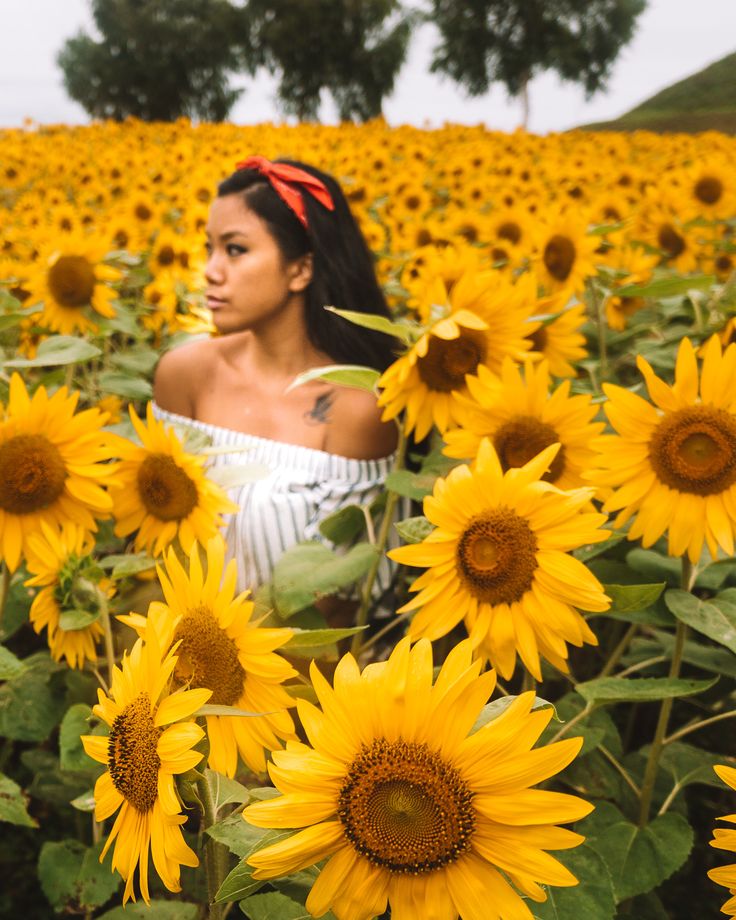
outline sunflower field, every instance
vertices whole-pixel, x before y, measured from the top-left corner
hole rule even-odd
[[[721,134],[496,134],[479,127],[297,126],[126,123],[2,130],[0,292],[0,809],[1,916],[176,919],[337,920],[654,920],[736,914],[736,140]],[[238,486],[260,475],[242,456],[226,462],[204,434],[163,421],[151,411],[153,370],[163,352],[214,330],[203,304],[204,227],[217,182],[249,153],[309,161],[339,178],[372,250],[394,319],[342,312],[342,319],[393,334],[404,346],[388,370],[334,365],[301,376],[376,391],[385,419],[397,421],[400,445],[380,499],[323,517],[318,539],[297,544],[277,560],[271,582],[238,594],[235,567],[221,533]],[[389,603],[376,604],[374,585],[388,554],[396,574]],[[352,623],[332,621],[320,599],[355,598]]]

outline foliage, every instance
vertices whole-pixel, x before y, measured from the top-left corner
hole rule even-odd
[[[274,2],[250,0],[248,10],[254,32],[254,43],[260,50],[264,64],[279,78],[278,97],[285,112],[296,115],[300,120],[317,118],[323,90],[332,96],[341,120],[366,120],[380,116],[383,99],[392,92],[396,78],[405,59],[412,20],[397,0],[363,0],[357,3],[346,0],[278,0]]]
[[[439,30],[441,39],[434,51],[431,70],[448,76],[465,87],[470,95],[482,95],[495,82],[501,82],[512,96],[517,96],[538,73],[554,69],[563,79],[583,84],[588,96],[602,88],[621,49],[632,37],[636,20],[645,7],[645,0],[539,0],[512,2],[505,0],[433,0],[429,17]]]
[[[66,90],[94,118],[111,118],[119,120],[132,116],[145,120],[171,121],[183,116],[214,121],[223,120],[242,91],[229,88],[228,75],[248,63],[249,34],[244,10],[225,0],[143,0],[93,0],[92,10],[100,41],[82,32],[66,42],[58,56]]]

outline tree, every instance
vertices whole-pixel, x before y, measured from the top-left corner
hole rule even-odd
[[[248,7],[253,29],[253,44],[261,50],[263,62],[271,72],[280,74],[278,96],[284,110],[302,119],[317,119],[323,89],[328,91],[335,101],[340,118],[365,120],[381,115],[382,100],[393,90],[396,77],[405,59],[413,18],[402,10],[399,0],[251,0]]]
[[[92,13],[102,40],[97,41],[82,32],[65,43],[57,58],[68,94],[93,117],[118,119],[133,116],[146,120],[172,121],[183,115],[213,121],[223,120],[242,91],[229,88],[228,75],[252,61],[247,11],[224,0],[92,0]]]
[[[528,82],[541,71],[554,70],[565,80],[582,83],[588,96],[602,88],[621,49],[632,38],[636,21],[646,5],[646,0],[432,0],[432,11],[428,17],[439,29],[441,41],[434,49],[431,70],[446,74],[465,87],[472,97],[487,92],[491,83],[501,81],[512,96],[522,95],[524,102],[524,125],[528,120]]]

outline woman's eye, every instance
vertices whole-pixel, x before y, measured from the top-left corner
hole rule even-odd
[[[235,244],[228,244],[226,251],[229,256],[236,256],[245,253],[247,250],[242,246]]]

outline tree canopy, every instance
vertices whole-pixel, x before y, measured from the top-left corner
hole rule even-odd
[[[646,0],[431,0],[432,10],[428,17],[439,28],[440,40],[433,53],[431,71],[445,74],[465,87],[470,95],[482,95],[495,82],[501,82],[512,96],[524,93],[530,80],[540,72],[554,69],[563,79],[582,84],[588,96],[602,88],[621,49],[633,36],[636,20],[646,5]]]
[[[99,41],[82,32],[66,41],[58,56],[66,90],[92,117],[119,119],[132,115],[145,120],[173,120],[182,115],[212,121],[223,120],[242,91],[230,88],[228,78],[230,74],[250,67],[250,36],[246,9],[222,0],[92,0],[94,23],[101,37]]]
[[[396,77],[405,59],[413,16],[403,11],[399,0],[250,0],[248,7],[253,33],[253,44],[261,50],[263,63],[279,77],[278,97],[284,110],[303,119],[317,118],[323,89],[331,94],[342,120],[363,120],[381,115],[383,99],[393,90]]]

